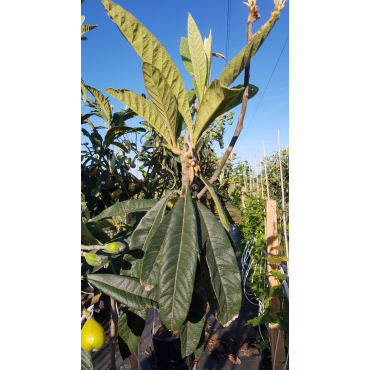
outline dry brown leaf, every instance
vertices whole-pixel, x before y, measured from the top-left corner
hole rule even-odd
[[[240,364],[241,362],[241,360],[239,359],[240,358],[232,354],[228,354],[228,357],[230,361],[234,364]]]
[[[190,184],[192,184],[194,177],[194,169],[195,168],[191,167],[189,169],[189,174]]]

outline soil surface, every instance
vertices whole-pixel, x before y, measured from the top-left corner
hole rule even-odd
[[[243,293],[242,307],[238,318],[225,328],[219,323],[211,313],[208,314],[207,319],[205,342],[205,350],[201,357],[197,363],[197,370],[242,370],[246,369],[251,370],[271,370],[270,362],[264,352],[261,350],[260,345],[256,339],[259,335],[258,328],[245,323],[257,315],[257,307],[247,300]],[[142,370],[151,370],[158,369],[153,352],[153,346],[151,336],[151,331],[161,323],[160,316],[157,310],[150,308],[145,328],[138,349],[139,362]],[[110,298],[105,295],[99,303],[99,312],[94,312],[94,318],[103,325],[106,331],[106,344],[100,351],[93,353],[93,359],[95,370],[110,370],[111,342],[109,333],[110,311]],[[119,352],[118,345],[116,345],[115,357],[117,370],[126,370],[131,369],[130,359],[122,360]],[[236,230],[230,230],[238,248],[240,240],[236,234]],[[241,256],[237,253],[237,259],[240,270],[241,268]],[[177,370],[184,369],[190,369],[185,364],[176,368]],[[163,329],[163,333],[158,332],[158,335],[164,336],[169,335]]]

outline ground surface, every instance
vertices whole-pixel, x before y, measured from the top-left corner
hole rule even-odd
[[[257,312],[255,307],[243,295],[242,306],[239,317],[226,328],[222,327],[217,321],[211,313],[207,318],[206,338],[205,350],[197,365],[197,370],[270,370],[266,356],[263,355],[259,345],[256,341],[258,333],[258,328],[254,328],[249,325],[245,325],[246,321],[256,316]],[[93,354],[93,358],[95,370],[104,370],[111,369],[110,364],[111,348],[109,335],[110,305],[109,297],[104,297],[99,306],[101,312],[93,314],[95,318],[103,325],[106,330],[106,345],[99,351]],[[160,318],[158,311],[151,309],[149,312],[146,326],[142,335],[140,345],[140,362],[142,370],[147,370],[158,369],[154,364],[152,356],[152,350],[151,331],[153,326],[153,322],[157,323]],[[116,370],[126,370],[131,369],[130,359],[123,361],[119,353],[118,344],[116,350]],[[235,230],[231,232],[238,247],[240,242]],[[240,255],[237,256],[238,263],[240,269]],[[181,369],[189,369],[185,364]]]

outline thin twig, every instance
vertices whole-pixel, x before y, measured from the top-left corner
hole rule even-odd
[[[220,162],[212,176],[209,181],[212,185],[217,179],[226,163],[226,162],[230,155],[243,128],[243,123],[247,106],[248,100],[248,90],[250,74],[250,62],[245,69],[244,83],[245,89],[243,94],[242,103],[240,114],[238,118],[238,122],[232,138],[229,145],[226,150]],[[247,32],[247,44],[251,41],[252,35],[252,26],[255,21],[259,18],[258,9],[256,6],[252,9],[251,9],[248,17]],[[205,187],[196,195],[199,200],[207,191],[207,187]]]

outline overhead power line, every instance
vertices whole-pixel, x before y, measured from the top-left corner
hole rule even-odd
[[[249,124],[241,140],[237,142],[237,144],[235,147],[243,141],[248,130],[257,112],[263,98],[271,80],[274,73],[278,64],[282,54],[288,41],[289,37],[289,35],[288,35],[286,40],[281,51],[273,70],[271,74],[267,84],[260,100],[255,111]]]
[[[231,21],[230,23],[231,13],[231,0],[228,0],[227,17],[227,22],[226,39],[226,57],[225,64],[229,63],[228,62],[229,50],[230,29],[230,27]]]

